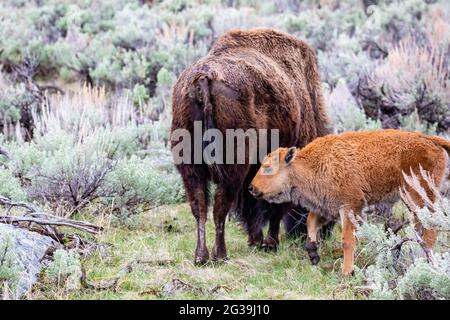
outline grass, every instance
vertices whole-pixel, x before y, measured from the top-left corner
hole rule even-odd
[[[229,260],[224,263],[209,263],[201,268],[193,264],[193,255],[196,243],[196,230],[194,221],[187,204],[173,206],[164,206],[136,215],[131,228],[117,226],[108,214],[95,219],[105,227],[105,231],[95,240],[111,244],[109,257],[103,258],[98,251],[93,254],[84,262],[88,281],[96,282],[108,279],[116,275],[125,265],[136,259],[151,261],[163,261],[158,264],[137,264],[131,272],[120,277],[116,290],[105,290],[83,289],[70,291],[42,281],[30,295],[30,299],[358,299],[365,298],[354,288],[362,284],[362,277],[357,274],[351,278],[341,277],[340,270],[341,254],[338,227],[330,239],[325,241],[321,247],[321,260],[318,267],[311,265],[301,242],[281,237],[280,249],[275,253],[268,253],[247,247],[246,235],[234,221],[228,221],[226,229],[226,237]],[[162,288],[176,279],[185,283],[183,290],[169,292]],[[207,226],[208,246],[212,248],[214,235],[212,219],[209,219]]]

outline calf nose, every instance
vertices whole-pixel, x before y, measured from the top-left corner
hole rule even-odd
[[[257,189],[257,188],[251,185],[248,188],[248,190],[253,196],[257,198],[258,197],[260,197],[262,193],[258,190]]]

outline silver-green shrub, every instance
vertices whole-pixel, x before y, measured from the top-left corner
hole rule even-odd
[[[372,290],[372,297],[380,299],[422,299],[433,300],[450,298],[450,252],[448,248],[448,233],[450,229],[450,207],[448,199],[440,195],[439,190],[432,188],[433,192],[436,196],[436,200],[432,202],[427,198],[416,176],[406,177],[407,183],[420,195],[428,205],[422,208],[416,208],[407,192],[402,192],[402,197],[409,208],[415,208],[414,214],[410,214],[410,224],[405,228],[395,233],[390,229],[386,232],[383,226],[369,223],[365,223],[357,229],[357,236],[360,240],[363,248],[362,253],[374,258],[374,262],[364,272],[368,283]],[[417,220],[426,228],[439,231],[438,241],[434,249],[427,249],[424,244],[419,232],[415,229],[414,224]],[[423,170],[422,175],[427,183],[431,186],[432,180]]]
[[[8,233],[3,235],[0,242],[0,298],[5,294],[5,298],[9,293],[15,294],[15,291],[19,283],[20,277],[25,267],[21,264],[16,251],[16,245],[15,236],[13,231]],[[4,288],[8,288],[9,292],[2,292]]]
[[[26,200],[26,192],[22,189],[21,184],[19,179],[15,177],[9,169],[5,169],[0,167],[0,195],[6,197],[11,198],[17,200]]]
[[[344,80],[342,80],[337,83],[337,87],[330,91],[327,87],[324,95],[327,103],[328,111],[332,120],[332,124],[336,133],[347,131],[376,130],[381,128],[381,122],[373,120],[367,117],[362,109],[358,105],[353,97]]]
[[[53,254],[53,260],[47,267],[45,272],[48,279],[53,282],[59,286],[63,286],[69,289],[79,289],[80,285],[81,273],[81,264],[79,256],[75,251],[69,251],[61,249],[57,249]]]

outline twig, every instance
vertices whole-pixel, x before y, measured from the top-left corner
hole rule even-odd
[[[373,45],[376,49],[382,53],[384,59],[385,58],[389,55],[389,52],[383,48],[376,42],[372,40],[366,40],[366,43],[368,46]]]
[[[6,159],[10,159],[9,153],[0,146],[0,155],[3,155]]]
[[[416,242],[420,245],[424,252],[426,256],[427,260],[428,263],[432,263],[433,259],[432,260],[432,255],[430,250],[426,245],[424,241],[417,231],[417,230],[414,229],[414,233],[416,238]]]
[[[384,225],[385,231],[388,231],[388,229],[391,229],[393,233],[394,234],[396,235],[401,230],[410,223],[408,220],[401,221],[401,222],[395,225],[391,226],[389,220],[387,220]]]
[[[111,289],[115,292],[117,290],[118,282],[122,276],[132,272],[135,266],[139,264],[144,264],[156,266],[160,266],[169,265],[175,262],[171,260],[143,260],[137,259],[130,262],[123,268],[119,271],[117,275],[111,278],[99,281],[100,282],[88,282],[87,280],[86,271],[84,265],[81,266],[82,275],[81,278],[81,283],[83,287],[89,289],[102,290]]]
[[[26,209],[30,212],[37,212],[37,209],[33,206],[27,203],[18,201],[14,201],[6,197],[0,195],[0,204],[5,206],[12,207],[21,207]]]

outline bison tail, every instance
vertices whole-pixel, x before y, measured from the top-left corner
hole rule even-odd
[[[203,104],[204,127],[205,130],[210,129],[215,127],[213,115],[213,105],[211,100],[210,87],[210,79],[205,76],[198,79],[198,85],[200,93],[199,99]]]
[[[193,118],[196,120],[201,120],[203,124],[203,128],[204,132],[211,129],[217,129],[216,123],[214,117],[214,107],[210,89],[211,85],[211,80],[210,76],[204,74],[200,74],[198,78],[195,85],[196,91],[196,95],[193,112]],[[220,164],[215,163],[211,163],[208,167],[219,180],[223,182],[230,180],[229,174],[224,166]],[[211,143],[215,143],[215,139],[209,142],[203,140],[202,144],[203,150]]]

